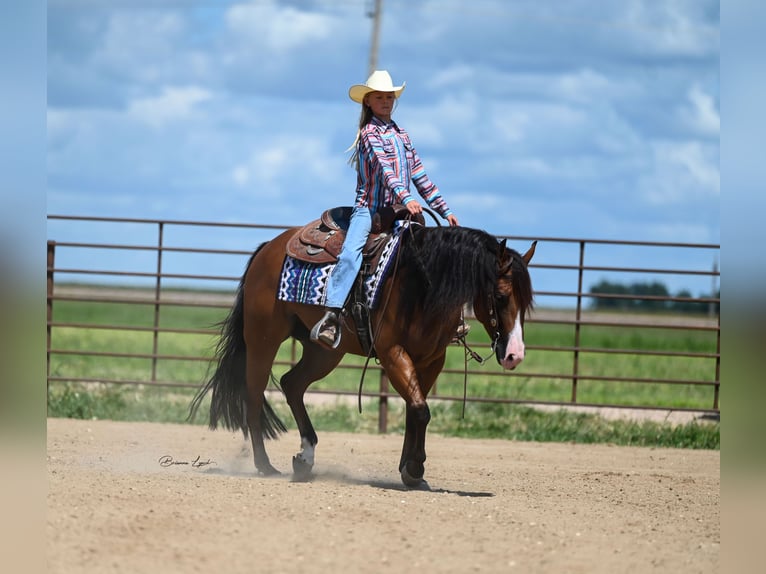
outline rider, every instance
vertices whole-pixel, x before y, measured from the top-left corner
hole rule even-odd
[[[458,222],[434,183],[428,177],[406,131],[390,118],[395,104],[406,85],[394,86],[391,77],[386,70],[373,71],[365,84],[352,85],[349,91],[350,99],[362,105],[358,131],[349,163],[356,167],[357,175],[356,198],[347,233],[337,263],[328,280],[325,314],[311,331],[311,339],[334,349],[340,343],[341,332],[339,320],[340,314],[361,266],[362,252],[371,228],[371,217],[378,209],[399,203],[404,205],[413,216],[422,213],[422,206],[409,192],[410,179],[430,207],[437,212],[453,226],[457,226]]]

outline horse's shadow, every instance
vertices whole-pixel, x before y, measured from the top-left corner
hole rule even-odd
[[[489,492],[482,492],[455,490],[440,488],[432,488],[425,480],[420,486],[415,488],[406,486],[400,483],[383,481],[365,481],[359,480],[357,484],[366,484],[374,488],[386,490],[393,490],[406,492],[413,491],[423,491],[438,494],[452,494],[463,497],[494,497],[496,494]]]
[[[455,490],[440,488],[432,488],[425,479],[418,487],[409,487],[397,481],[371,478],[358,478],[349,476],[341,472],[325,471],[312,474],[306,477],[299,478],[294,475],[286,474],[275,475],[267,478],[286,480],[295,483],[312,483],[331,482],[347,484],[358,486],[367,486],[381,490],[405,492],[425,492],[437,494],[451,494],[463,497],[477,498],[494,497],[494,493],[488,492]],[[260,476],[250,471],[235,470],[217,467],[206,468],[203,472],[209,475],[220,475],[244,478],[250,478]]]
[[[334,481],[361,486],[367,486],[378,489],[384,490],[404,492],[417,492],[419,491],[437,494],[452,494],[463,497],[494,497],[495,493],[487,492],[467,491],[446,489],[442,488],[432,488],[425,479],[418,487],[408,487],[400,482],[369,478],[357,478],[344,475],[336,475],[331,472],[312,475],[311,481]]]

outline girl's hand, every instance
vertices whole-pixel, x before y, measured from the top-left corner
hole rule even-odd
[[[414,200],[405,204],[410,214],[417,215],[422,213],[422,207],[418,201]]]
[[[457,218],[453,215],[451,214],[447,216],[447,221],[449,222],[450,226],[459,226],[459,224]]]

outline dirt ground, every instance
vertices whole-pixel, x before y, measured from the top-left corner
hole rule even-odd
[[[47,423],[47,571],[60,573],[151,572],[354,572],[531,572],[570,573],[717,572],[720,568],[720,452],[460,439],[428,436],[426,475],[430,490],[405,490],[396,471],[402,442],[399,435],[320,433],[314,482],[291,482],[289,474],[270,479],[255,476],[249,446],[240,435],[195,426],[49,419]],[[273,464],[287,473],[300,439],[293,431],[267,445]]]

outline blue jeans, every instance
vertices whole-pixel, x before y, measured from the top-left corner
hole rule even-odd
[[[354,207],[350,220],[349,227],[341,250],[338,256],[338,261],[328,280],[327,289],[326,307],[339,308],[343,307],[361,267],[362,259],[362,253],[371,229],[371,214],[369,209],[365,207]]]

